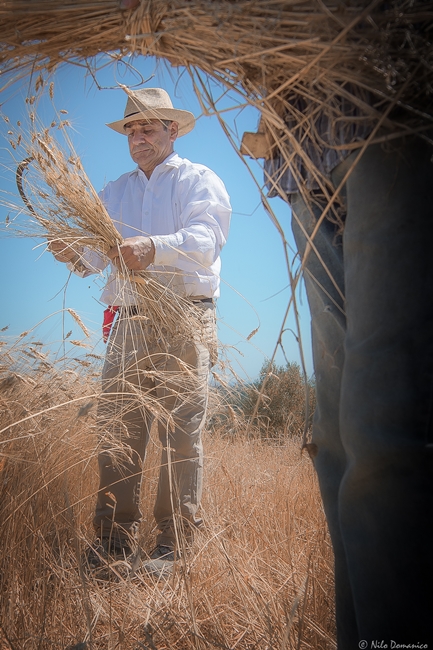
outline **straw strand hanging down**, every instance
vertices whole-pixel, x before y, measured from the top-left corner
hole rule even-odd
[[[30,114],[30,129],[28,133],[20,126],[16,132],[9,130],[10,144],[18,156],[18,180],[24,195],[26,208],[19,208],[11,200],[0,199],[3,204],[29,216],[24,222],[19,216],[14,221],[15,230],[25,235],[46,237],[48,241],[63,241],[82,257],[86,249],[105,257],[109,249],[122,243],[122,239],[86,174],[67,134],[67,121],[53,122],[49,128],[38,128],[34,108]],[[158,339],[172,342],[176,339],[193,340],[201,337],[203,327],[199,309],[190,301],[176,293],[170,286],[170,275],[166,284],[159,281],[158,277],[150,271],[132,272],[123,265],[117,272],[126,281],[139,309],[139,318],[150,323]],[[61,146],[54,132],[55,128],[60,129],[65,144]],[[86,261],[85,265],[90,271],[99,272]]]

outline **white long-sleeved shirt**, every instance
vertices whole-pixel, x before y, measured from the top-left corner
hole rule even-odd
[[[156,274],[159,281],[169,286],[177,293],[186,297],[218,297],[220,281],[220,252],[227,239],[231,213],[230,200],[223,182],[213,171],[203,165],[190,162],[173,153],[156,167],[149,178],[138,168],[121,176],[106,186],[99,195],[122,238],[137,236],[150,236],[155,246],[155,256],[153,264],[146,270]],[[115,267],[111,265],[111,272],[100,299],[105,303],[113,305],[130,305],[136,302],[131,284],[117,273]],[[77,274],[84,276],[104,269],[110,261],[89,250],[84,250],[82,261],[88,270]]]

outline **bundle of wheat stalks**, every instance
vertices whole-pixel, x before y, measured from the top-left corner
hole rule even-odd
[[[262,114],[261,129],[268,139],[266,158],[280,157],[279,175],[287,169],[295,176],[301,163],[327,197],[331,197],[332,189],[311,155],[311,149],[320,151],[323,143],[314,126],[319,113],[325,114],[333,125],[342,117],[341,100],[350,102],[356,112],[356,120],[363,121],[377,141],[380,126],[386,127],[390,138],[412,133],[427,135],[433,124],[432,79],[433,45],[429,36],[433,13],[433,2],[429,0],[397,0],[393,2],[353,0],[338,4],[331,0],[235,0],[177,0],[63,1],[47,0],[36,4],[28,0],[4,2],[0,10],[0,24],[3,42],[0,48],[0,63],[5,71],[50,70],[58,63],[79,58],[92,68],[95,64],[92,58],[101,52],[110,52],[114,60],[131,53],[163,57],[176,66],[184,66],[191,72],[203,71],[242,95],[246,101],[258,107]],[[196,88],[200,100],[209,99],[205,85],[199,81]],[[312,141],[310,152],[299,145],[306,140]],[[268,181],[278,192],[278,176]],[[299,98],[305,107],[299,110],[293,108]],[[352,146],[363,147],[362,138]],[[297,133],[293,133],[293,119],[297,125]]]
[[[81,255],[86,249],[105,257],[111,247],[121,244],[122,239],[86,174],[79,158],[75,153],[68,131],[69,122],[65,119],[54,120],[48,128],[40,125],[37,117],[35,96],[30,98],[29,126],[19,124],[15,127],[8,119],[10,143],[16,157],[18,186],[24,202],[23,207],[2,197],[1,202],[19,213],[14,224],[16,231],[22,234],[44,236],[49,242],[62,241]],[[171,342],[175,339],[190,340],[201,336],[203,327],[199,311],[192,302],[185,299],[165,284],[152,272],[130,272],[122,262],[123,258],[119,254],[118,273],[127,281],[129,291],[133,293],[135,303],[140,309],[135,318],[151,325],[157,339]],[[54,85],[52,81],[48,90],[52,99]],[[60,118],[64,118],[65,110],[58,113]],[[24,220],[20,216],[24,212],[28,218]]]

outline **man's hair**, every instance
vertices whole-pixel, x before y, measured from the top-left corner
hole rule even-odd
[[[157,121],[160,121],[162,124],[165,131],[166,129],[166,132],[171,124],[172,124],[173,120],[162,119]],[[123,128],[125,129],[130,124],[135,121],[148,121],[150,120],[146,120],[142,119],[144,120],[131,120],[131,122],[126,123]]]

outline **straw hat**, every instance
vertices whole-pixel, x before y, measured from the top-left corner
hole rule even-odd
[[[107,124],[112,129],[124,135],[125,135],[124,127],[126,123],[136,120],[145,119],[155,119],[175,121],[179,124],[179,129],[178,136],[184,135],[192,130],[195,124],[195,119],[192,113],[188,111],[173,108],[171,100],[167,92],[161,88],[144,88],[133,92],[128,90],[128,98],[124,114],[124,119]]]

